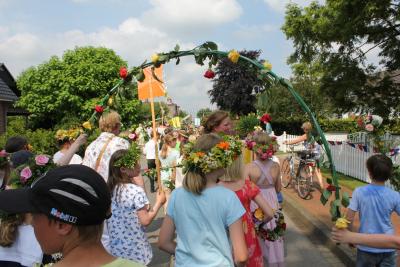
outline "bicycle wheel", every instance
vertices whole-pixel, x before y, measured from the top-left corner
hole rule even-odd
[[[290,167],[291,163],[289,158],[285,158],[281,166],[281,183],[284,188],[286,188],[291,184],[292,178],[292,173]]]
[[[312,185],[311,186],[312,175],[313,175],[311,167],[307,165],[304,165],[300,166],[300,171],[298,172],[297,181],[297,191],[300,198],[306,199],[309,195],[310,194]]]

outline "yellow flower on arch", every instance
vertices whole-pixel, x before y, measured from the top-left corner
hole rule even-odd
[[[228,58],[231,62],[236,63],[238,62],[240,55],[236,50],[231,50],[228,55]]]
[[[264,68],[268,70],[268,71],[272,70],[272,65],[269,61],[265,61],[263,64]]]

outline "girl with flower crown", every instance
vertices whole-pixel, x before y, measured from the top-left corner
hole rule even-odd
[[[263,267],[263,256],[260,244],[258,238],[257,238],[253,221],[253,216],[250,207],[251,201],[254,201],[263,212],[264,216],[264,221],[267,222],[273,218],[274,212],[262,195],[258,186],[253,183],[248,177],[244,178],[244,169],[242,157],[240,155],[233,163],[231,166],[227,167],[225,175],[220,180],[219,184],[235,192],[244,207],[246,211],[242,218],[244,232],[249,255],[249,259],[246,266],[249,267]]]
[[[245,172],[245,177],[249,177],[260,189],[263,196],[271,207],[275,210],[279,209],[279,204],[277,196],[277,192],[280,192],[281,188],[280,169],[279,164],[273,161],[273,156],[276,150],[276,140],[265,133],[262,132],[255,135],[248,146],[250,148],[255,152],[256,160],[246,165]],[[267,240],[262,240],[261,245],[263,252],[264,258],[268,260],[270,267],[279,267],[284,266],[284,252],[283,239],[281,238],[272,242]],[[264,229],[269,230],[275,229],[276,225],[275,220],[272,220],[264,225]],[[252,209],[256,209],[256,205],[252,205]]]
[[[158,244],[161,249],[171,254],[175,254],[175,266],[235,266],[245,266],[248,257],[248,253],[244,237],[241,218],[245,211],[235,193],[217,184],[217,180],[223,176],[226,167],[232,164],[235,158],[241,154],[241,143],[230,140],[225,140],[215,134],[206,134],[199,137],[194,145],[190,143],[185,147],[185,158],[183,163],[186,173],[183,183],[183,187],[175,189],[172,193],[164,220],[160,231]],[[175,231],[177,235],[175,242]]]
[[[149,208],[149,201],[143,188],[135,184],[133,179],[140,174],[140,166],[139,162],[141,154],[141,151],[136,143],[132,143],[129,150],[119,150],[114,153],[110,160],[108,185],[112,196],[111,208],[112,216],[106,222],[109,239],[105,245],[110,254],[114,256],[139,262],[146,265],[150,263],[153,255],[151,246],[147,238],[144,227],[149,225],[157,214],[158,211],[165,201],[165,195],[160,190],[157,194],[155,203],[152,209]]]

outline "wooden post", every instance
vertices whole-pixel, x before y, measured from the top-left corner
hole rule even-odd
[[[162,190],[161,184],[160,169],[159,153],[158,148],[158,142],[156,125],[155,116],[154,101],[152,83],[152,78],[151,76],[150,87],[150,101],[152,120],[153,139],[155,143],[155,161],[156,165],[157,181],[158,189],[159,191]]]

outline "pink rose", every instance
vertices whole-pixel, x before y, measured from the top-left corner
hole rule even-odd
[[[135,141],[137,139],[137,135],[134,133],[132,133],[128,135],[128,138],[131,140]]]
[[[263,161],[264,160],[268,159],[268,154],[266,153],[262,153],[260,157]]]
[[[274,153],[273,152],[272,150],[268,150],[267,153],[268,158],[272,158]]]
[[[20,175],[21,182],[26,183],[27,180],[32,176],[32,172],[30,168],[29,167],[25,167],[25,168],[21,170]]]
[[[368,132],[372,132],[374,130],[374,126],[372,124],[368,124],[365,126],[365,130],[370,131]]]
[[[35,160],[36,164],[41,166],[46,165],[49,161],[49,157],[48,157],[44,155],[39,155],[35,157]]]
[[[8,156],[8,154],[5,150],[1,150],[0,153],[0,157],[2,157],[3,158]]]

